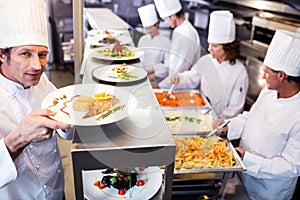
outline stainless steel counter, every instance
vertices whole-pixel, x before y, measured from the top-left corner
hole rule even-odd
[[[165,166],[165,174],[163,184],[163,191],[158,192],[153,199],[171,199],[172,191],[173,168],[176,148],[172,135],[152,90],[150,82],[147,79],[137,84],[124,86],[117,86],[133,94],[137,100],[137,107],[129,116],[122,120],[110,124],[98,126],[77,126],[75,136],[73,140],[71,150],[75,187],[76,199],[83,199],[82,176],[83,170],[89,170],[109,168],[127,168],[145,166]],[[97,83],[92,77],[92,71],[97,67],[105,66],[111,64],[111,61],[105,61],[91,57],[90,54],[93,48],[88,44],[85,45],[84,58],[81,68],[82,83]],[[98,23],[98,28],[116,28],[118,24],[124,28],[124,22],[119,20],[115,14],[106,10],[98,10],[99,11],[90,13],[89,20],[92,23]],[[112,27],[107,27],[111,24],[109,22],[106,27],[99,26],[104,18],[109,19],[114,19],[115,23],[111,23]],[[138,67],[142,67],[138,59],[128,62]],[[123,34],[127,34],[126,29]]]

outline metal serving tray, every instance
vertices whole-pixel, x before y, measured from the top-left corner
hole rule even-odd
[[[208,109],[207,107],[161,107],[167,122],[171,130],[172,134],[176,134],[174,135],[181,134],[185,135],[196,134],[201,134],[205,135],[209,132],[213,130],[213,125],[212,127],[213,121],[217,118],[216,115],[212,112],[205,113],[209,110]]]
[[[175,93],[176,96],[176,93],[185,92],[189,92],[191,94],[199,94],[203,100],[205,104],[204,106],[177,106],[180,107],[187,107],[209,109],[210,105],[207,99],[203,94],[201,91],[194,89],[191,89],[187,90],[173,90],[172,94],[173,93]],[[161,93],[166,92],[169,90],[163,89],[153,89],[153,92],[156,93]],[[172,107],[170,106],[161,106],[164,107]]]
[[[234,166],[228,167],[209,168],[202,168],[186,169],[182,169],[174,170],[174,174],[185,174],[190,173],[188,174],[195,173],[204,173],[223,172],[234,172],[246,170],[246,168],[241,159],[239,156],[231,143],[231,142],[226,139],[225,140],[230,149],[233,154],[235,161],[236,159],[236,163]],[[180,137],[181,136],[176,135],[176,137]],[[187,137],[186,135],[185,135],[181,137]]]

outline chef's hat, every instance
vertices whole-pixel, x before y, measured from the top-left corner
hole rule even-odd
[[[300,34],[298,33],[282,30],[277,30],[275,33],[267,51],[267,53],[264,60],[264,64],[272,69],[276,71],[282,70],[283,71],[288,75],[298,77],[300,76]]]
[[[48,46],[48,39],[46,9],[46,5],[45,0],[1,0],[0,3],[0,48],[5,48],[17,46],[28,45],[39,45]]]
[[[210,14],[209,30],[208,35],[208,41],[209,43],[213,43],[224,44],[233,42],[235,39],[235,24],[234,20],[233,15],[232,13],[226,10],[222,11],[215,11]]]
[[[165,18],[171,16],[173,14],[175,14],[181,10],[182,8],[181,4],[179,0],[154,0],[155,5],[159,14],[161,18]]]
[[[148,27],[153,25],[158,22],[158,19],[154,4],[148,4],[148,5],[138,8],[138,12],[142,23],[143,27]]]

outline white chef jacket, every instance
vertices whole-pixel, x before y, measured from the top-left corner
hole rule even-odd
[[[210,99],[212,105],[217,105],[215,109],[217,115],[221,118],[227,119],[235,116],[239,114],[243,109],[247,93],[248,87],[248,76],[247,71],[245,67],[237,58],[235,64],[231,64],[227,61],[220,63],[214,58],[210,54],[204,56],[188,71],[179,74],[179,82],[176,88],[186,89],[187,88],[196,88],[200,84],[202,93]]]
[[[169,54],[168,69],[168,76],[158,84],[160,88],[170,88],[171,83],[170,82],[170,78],[174,73],[178,73],[183,72],[190,69],[192,65],[194,65],[198,60],[200,58],[201,52],[200,40],[198,32],[188,20],[185,20],[183,23],[174,29],[171,41],[170,49]]]
[[[10,132],[13,128],[17,126],[24,116],[28,114],[33,110],[40,108],[42,99],[48,94],[56,88],[47,78],[45,74],[42,75],[39,83],[35,86],[25,89],[19,84],[9,80],[0,74],[0,132],[0,156],[1,160],[0,165],[0,199],[25,200],[30,200],[34,199],[43,200],[43,199],[58,200],[62,199],[64,191],[64,177],[62,165],[55,132],[53,132],[52,138],[41,142],[30,143],[17,158],[18,159],[12,160],[6,147],[3,137]],[[71,134],[64,136],[69,137],[64,139],[71,139]]]
[[[241,138],[240,146],[246,150],[243,161],[247,169],[241,176],[245,187],[249,195],[252,199],[258,199],[262,200],[267,199],[286,200],[292,197],[297,181],[297,179],[300,174],[300,92],[292,97],[288,98],[277,98],[277,92],[274,90],[269,90],[265,88],[261,92],[257,100],[252,107],[249,112],[245,112],[232,119],[228,127],[228,139],[234,139]]]
[[[140,59],[143,65],[146,70],[154,70],[154,73],[156,77],[160,78],[164,78],[168,75],[167,60],[168,56],[168,52],[170,45],[170,39],[160,34],[157,35],[153,37],[152,38],[150,34],[145,34],[147,35],[142,36],[139,41],[138,43],[138,47],[144,50],[144,55]]]

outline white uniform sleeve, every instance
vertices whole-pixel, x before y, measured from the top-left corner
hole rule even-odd
[[[176,84],[176,88],[181,89],[195,89],[200,84],[201,80],[201,75],[200,73],[194,65],[191,69],[191,70],[183,72],[183,73],[178,74],[179,76],[179,82],[177,86]]]
[[[9,183],[13,181],[17,178],[18,173],[22,173],[25,169],[26,163],[23,153],[18,156],[18,158],[13,161],[10,155],[4,142],[4,138],[3,137],[0,141],[0,155],[1,159],[0,166],[1,173],[0,174],[0,188],[1,188]]]
[[[230,140],[238,139],[240,138],[242,133],[244,129],[244,127],[249,116],[249,112],[246,111],[234,118],[230,119],[230,123],[228,125],[228,131],[227,138]]]
[[[237,80],[235,83],[230,95],[228,104],[220,115],[220,117],[226,119],[231,118],[238,115],[240,113],[241,113],[244,107],[245,102],[248,89],[248,77],[246,73],[244,74],[239,74],[241,75],[237,76]]]

